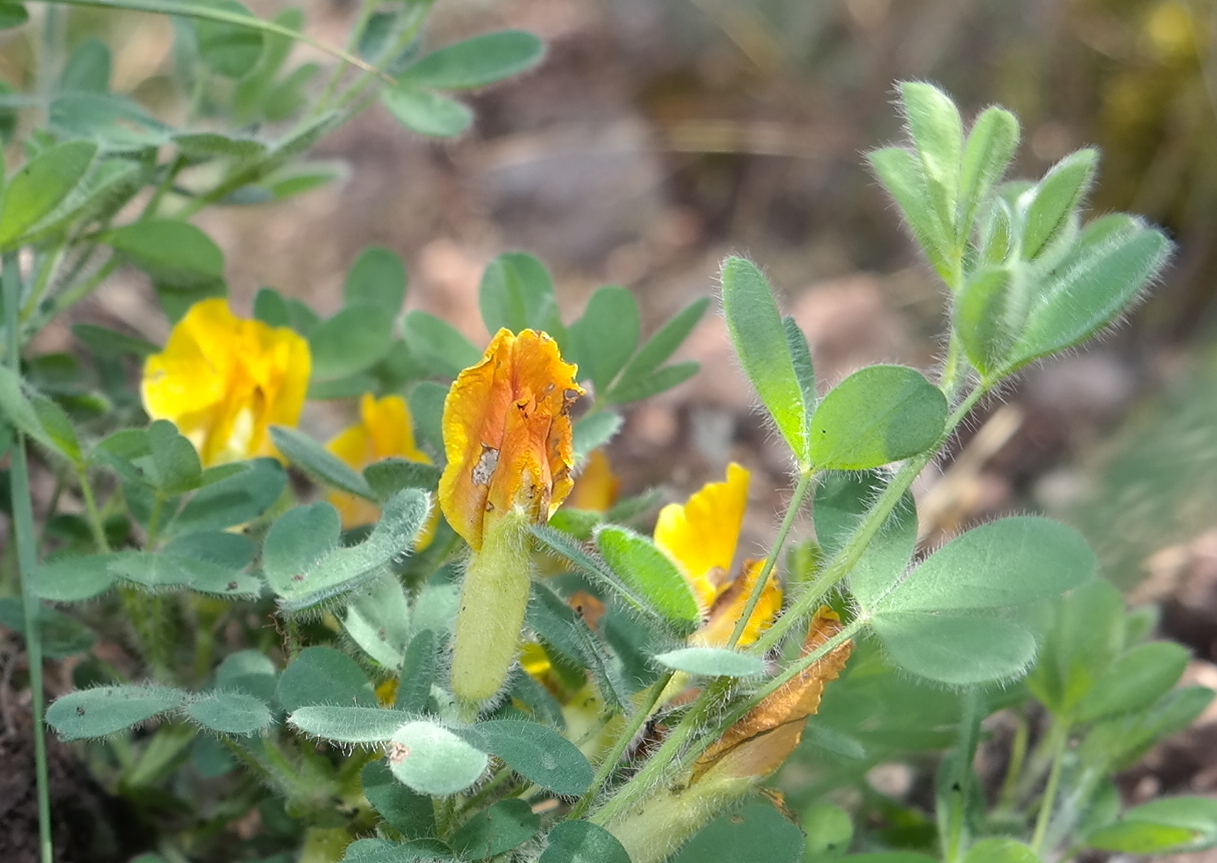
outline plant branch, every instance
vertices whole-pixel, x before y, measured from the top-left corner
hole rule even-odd
[[[37,565],[37,538],[35,534],[28,465],[24,435],[14,427],[10,458],[10,493],[26,643],[28,659],[35,761],[40,857],[42,863],[52,863],[54,857],[52,843],[47,756],[45,735],[41,632],[39,619],[40,605],[28,581]],[[8,343],[8,364],[15,374],[20,374],[19,306],[21,287],[16,252],[3,255],[1,276]]]

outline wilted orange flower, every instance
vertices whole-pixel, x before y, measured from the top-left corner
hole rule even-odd
[[[197,448],[204,466],[259,456],[277,455],[267,432],[271,424],[294,426],[303,407],[311,364],[308,343],[292,330],[234,317],[223,298],[213,298],[196,303],[174,327],[163,352],[147,357],[140,391],[146,411],[154,419],[170,419]]]
[[[704,625],[689,639],[692,643],[707,646],[727,645],[764,565],[764,560],[745,560],[740,575],[732,576],[731,570],[747,500],[747,491],[750,475],[743,466],[733,463],[728,466],[725,482],[707,484],[684,504],[670,504],[661,510],[654,533],[655,544],[675,562],[689,584],[703,612]],[[781,609],[782,591],[772,573],[738,643],[745,646],[754,642],[771,623]]]
[[[486,520],[514,508],[520,507],[533,522],[544,522],[571,492],[573,456],[569,407],[584,392],[575,381],[576,366],[562,361],[556,342],[549,335],[527,329],[516,335],[503,328],[493,338],[481,362],[460,372],[445,401],[443,432],[448,462],[439,484],[440,505],[450,525],[476,550],[481,548]]]
[[[839,676],[852,652],[852,641],[845,641],[766,698],[724,733],[698,760],[694,768],[693,781],[712,770],[718,778],[765,777],[779,767],[798,745],[808,717],[816,713],[826,684]],[[820,608],[812,619],[803,649],[804,656],[823,645],[842,630],[839,616],[826,606]]]
[[[406,402],[401,396],[391,395],[378,399],[366,392],[360,399],[360,421],[341,432],[326,444],[327,449],[347,465],[358,471],[375,462],[394,457],[428,465],[432,464],[430,457],[417,446],[413,433],[413,421]],[[379,507],[363,498],[346,492],[332,491],[326,497],[340,514],[344,529],[376,522],[380,514]],[[432,515],[415,542],[415,551],[422,550],[431,542],[439,511],[433,510]]]

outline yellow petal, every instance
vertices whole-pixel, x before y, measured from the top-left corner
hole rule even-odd
[[[196,445],[204,466],[256,456],[277,455],[268,434],[270,424],[296,425],[304,401],[311,365],[307,341],[287,328],[272,328],[263,323],[235,318],[222,297],[196,303],[172,330],[164,351],[146,359],[141,389],[145,408],[153,419],[169,419]]]
[[[595,512],[607,512],[616,502],[621,481],[613,472],[607,455],[601,450],[594,450],[589,456],[587,465],[576,479],[567,504],[571,508]]]
[[[670,504],[661,509],[654,533],[655,544],[677,563],[688,580],[703,609],[708,612],[721,592],[726,589],[746,505],[750,473],[737,463],[728,465],[726,481],[708,484],[691,496],[685,505]]]
[[[733,633],[763,568],[765,560],[745,560],[741,575],[732,580],[728,588],[717,597],[704,624],[690,639],[691,643],[703,646],[725,646]],[[781,610],[782,600],[782,590],[772,570],[764,588],[738,643],[742,647],[752,645],[771,624]]]
[[[504,328],[493,338],[481,362],[460,372],[445,401],[443,431],[447,463],[438,488],[441,506],[450,525],[476,550],[481,547],[485,520],[518,506],[532,521],[544,522],[571,492],[573,456],[569,407],[584,392],[575,381],[575,367],[561,359],[556,342],[546,334],[524,329],[517,337]]]
[[[368,465],[386,458],[397,457],[424,464],[432,464],[429,456],[417,447],[413,434],[413,422],[406,402],[401,396],[391,395],[378,399],[366,392],[360,400],[360,422],[344,430],[327,443],[326,449],[358,472]],[[326,497],[339,511],[344,529],[376,522],[380,516],[380,508],[359,496],[333,491]],[[432,510],[431,516],[416,540],[415,550],[419,551],[430,545],[438,519],[438,510]]]
[[[852,641],[845,641],[766,698],[734,725],[699,758],[694,768],[693,782],[713,769],[715,777],[763,777],[777,769],[798,745],[807,717],[817,712],[825,685],[839,676],[852,652]],[[803,650],[804,656],[824,644],[842,630],[839,616],[826,607],[821,607],[811,621]]]

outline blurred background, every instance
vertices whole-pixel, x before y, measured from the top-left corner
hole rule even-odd
[[[1045,511],[1082,529],[1100,553],[1108,575],[1140,599],[1164,602],[1164,630],[1195,648],[1199,683],[1217,676],[1217,556],[1217,0],[463,0],[443,0],[425,37],[432,46],[504,26],[533,30],[549,43],[549,57],[535,72],[475,95],[476,127],[454,143],[413,137],[376,106],[322,143],[313,156],[343,164],[343,179],[281,205],[221,208],[196,220],[225,250],[234,308],[247,316],[258,287],[271,285],[328,313],[339,307],[345,271],[364,245],[381,244],[400,252],[410,271],[409,305],[444,316],[480,345],[487,339],[477,311],[477,287],[485,263],[502,250],[527,249],[548,263],[570,319],[595,287],[609,282],[630,287],[643,307],[645,333],[693,298],[714,291],[719,262],[728,253],[745,253],[763,267],[811,341],[822,387],[864,364],[887,360],[933,370],[944,325],[943,293],[863,163],[864,151],[896,140],[901,122],[892,105],[894,81],[932,80],[957,97],[967,119],[994,102],[1012,109],[1024,123],[1016,174],[1034,178],[1074,148],[1098,144],[1104,155],[1093,211],[1129,210],[1163,226],[1178,244],[1171,268],[1137,312],[1087,349],[1031,370],[985,407],[956,443],[957,458],[927,472],[918,489],[926,541],[934,542],[965,525],[1013,511]],[[668,395],[636,407],[609,452],[627,493],[660,484],[670,500],[681,498],[737,460],[754,470],[744,553],[771,536],[790,466],[780,444],[753,411],[753,395],[733,363],[720,320],[708,319],[684,351],[705,365],[701,374]],[[158,16],[75,11],[69,19],[68,42],[104,32],[117,57],[113,86],[169,117],[182,106],[168,79],[172,28]],[[120,321],[159,342],[168,330],[147,286],[128,274],[102,289],[81,315]],[[309,0],[305,29],[317,39],[340,46],[358,3]],[[20,87],[31,54],[18,30],[0,50],[0,76]],[[1157,783],[1203,791],[1217,787],[1217,772],[1197,764]],[[323,438],[346,423],[342,412],[314,404],[304,424]],[[265,17],[288,5],[267,0],[248,5]]]

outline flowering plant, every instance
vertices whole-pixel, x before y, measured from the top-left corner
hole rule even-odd
[[[1018,863],[1063,859],[1087,849],[1175,852],[1217,845],[1217,807],[1203,798],[1167,798],[1123,811],[1110,775],[1202,712],[1213,693],[1176,685],[1187,657],[1180,646],[1149,640],[1153,620],[1095,575],[1095,558],[1075,531],[1041,517],[1010,517],[966,531],[937,550],[920,549],[912,484],[983,398],[1028,364],[1086,341],[1135,302],[1170,250],[1163,234],[1122,213],[1082,223],[1081,205],[1098,157],[1087,149],[1066,157],[1037,182],[1003,182],[1020,133],[1011,113],[991,107],[966,131],[952,100],[927,83],[900,86],[909,140],[867,157],[947,291],[950,326],[941,370],[871,365],[821,393],[806,340],[753,262],[733,256],[722,265],[722,310],[741,366],[789,453],[793,489],[772,543],[758,558],[736,562],[750,472],[736,464],[685,502],[666,505],[647,536],[653,497],[619,500],[604,451],[630,405],[686,381],[697,364],[670,361],[709,303],[692,304],[643,342],[633,295],[615,286],[598,289],[580,318],[565,324],[544,266],[524,253],[496,257],[481,280],[484,352],[438,318],[404,308],[405,268],[390,251],[370,248],[352,265],[341,310],[325,321],[301,302],[264,288],[248,321],[227,306],[220,251],[187,219],[205,205],[245,194],[284,196],[302,185],[282,173],[294,157],[372,98],[422,134],[456,134],[470,121],[467,109],[440,92],[489,83],[534,64],[541,47],[528,33],[500,32],[420,54],[423,3],[366,4],[351,39],[371,61],[336,52],[362,71],[350,82],[338,71],[310,108],[279,74],[299,18],[258,21],[233,2],[173,4],[196,75],[235,78],[233,117],[299,122],[279,141],[168,126],[81,82],[110,62],[96,42],[76,51],[51,103],[52,130],[30,139],[28,164],[10,177],[0,218],[7,365],[0,372],[0,447],[9,453],[15,588],[20,587],[37,733],[42,734],[42,658],[74,658],[74,689],[59,693],[44,717],[62,740],[75,740],[99,778],[134,801],[166,800],[141,860],[536,861],[547,863],[728,863],[804,861]],[[138,403],[119,374],[98,374],[106,393],[45,388],[29,338],[126,261],[151,276],[172,331],[163,349],[94,325],[75,330],[101,372],[141,357]],[[879,806],[844,795],[874,763],[942,751],[932,805],[906,833],[868,829]],[[35,539],[28,450],[79,494],[84,514],[50,512],[60,529]],[[973,765],[986,718],[999,712],[1017,727],[1002,788],[989,800]],[[296,427],[304,400],[358,400],[359,422],[324,445]],[[764,784],[790,758],[814,777],[782,798]],[[125,205],[145,182],[154,186],[145,212],[130,222]],[[219,182],[182,186],[195,165],[218,164]],[[809,511],[816,537],[788,549],[792,529]],[[110,257],[83,278],[99,245]]]

